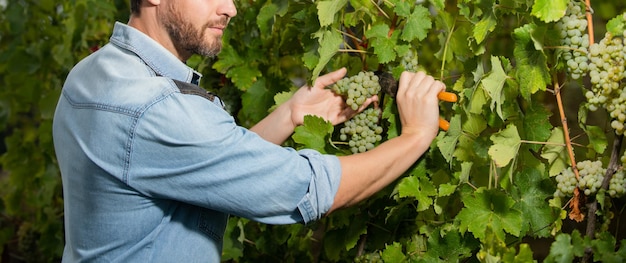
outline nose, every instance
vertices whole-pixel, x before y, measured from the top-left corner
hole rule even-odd
[[[237,10],[233,0],[228,0],[224,2],[224,4],[220,6],[219,12],[220,14],[225,15],[231,18],[237,15]]]

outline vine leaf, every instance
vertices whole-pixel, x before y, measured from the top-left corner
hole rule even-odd
[[[417,5],[413,11],[406,19],[406,23],[402,31],[400,38],[405,41],[410,42],[415,39],[422,40],[426,37],[429,30],[431,29],[432,25],[430,18],[428,9],[425,6]]]
[[[397,242],[394,242],[390,245],[384,245],[386,246],[384,251],[382,252],[382,256],[383,262],[404,262],[406,261],[406,257],[403,252],[402,246],[403,245]]]
[[[218,56],[219,59],[214,63],[213,68],[224,74],[239,88],[244,91],[251,87],[257,80],[257,78],[262,76],[262,72],[257,67],[257,63],[255,61],[259,59],[258,51],[254,49],[250,49],[241,57],[236,50],[230,45],[225,45]]]
[[[522,129],[524,136],[526,140],[535,141],[539,141],[544,142],[550,137],[552,126],[549,119],[552,114],[542,103],[540,100],[532,100],[531,106],[527,108],[526,113],[524,116],[522,124]],[[535,151],[539,151],[541,145],[537,144],[533,144],[528,146]]]
[[[536,0],[532,7],[531,15],[536,17],[545,22],[553,22],[558,20],[565,15],[566,9],[567,9],[567,5],[570,0]]]
[[[327,121],[320,117],[311,115],[306,115],[304,118],[304,124],[295,128],[295,132],[293,136],[294,142],[302,144],[307,148],[316,150],[322,153],[326,152],[324,148],[327,142],[326,137],[330,135],[333,131],[333,127],[331,123]]]
[[[619,36],[623,34],[623,33],[626,29],[626,13],[623,14],[614,18],[610,20],[609,21],[606,26],[607,32],[609,32],[615,36]]]
[[[401,180],[396,187],[397,187],[398,196],[402,198],[407,197],[414,197],[418,202],[417,211],[423,211],[427,209],[433,204],[433,200],[431,197],[437,195],[437,189],[428,178],[424,177],[427,172],[425,165],[425,162],[420,162],[416,168],[412,170],[411,175],[403,178]]]
[[[319,23],[320,21],[320,26],[324,27],[332,24],[335,20],[335,14],[344,8],[344,7],[348,1],[346,0],[339,0],[337,1],[333,0],[331,1],[320,1],[317,3],[318,15]]]
[[[504,94],[503,90],[507,77],[508,77],[503,68],[500,60],[496,56],[491,56],[492,71],[481,82],[484,89],[492,99],[491,104],[491,109],[494,110],[494,107],[500,118],[504,119],[502,109],[502,105],[504,102]]]
[[[585,250],[584,240],[578,230],[574,230],[571,235],[563,233],[559,234],[555,237],[555,241],[551,244],[550,251],[549,255],[546,257],[545,262],[573,262],[575,257],[578,256],[578,257],[582,256]]]
[[[589,140],[589,142],[588,147],[592,149],[597,153],[603,153],[607,147],[608,145],[607,139],[606,135],[604,131],[601,127],[589,125],[587,125],[582,126],[582,127],[585,132],[586,133]]]
[[[560,173],[568,166],[568,158],[565,145],[565,140],[563,131],[561,127],[555,127],[552,131],[550,137],[547,141],[548,144],[545,145],[540,157],[547,159],[549,164],[549,175],[552,176],[558,175]]]
[[[486,241],[486,229],[489,227],[500,240],[505,240],[505,232],[519,237],[523,221],[523,217],[521,212],[513,207],[515,205],[515,201],[505,193],[495,189],[488,190],[484,188],[478,188],[473,195],[465,197],[463,200],[465,206],[459,213],[456,218],[461,221],[459,227],[461,231],[469,230],[474,236],[482,241]]]
[[[488,34],[491,32],[496,28],[497,22],[496,18],[492,11],[487,14],[489,15],[486,15],[477,23],[476,24],[473,31],[473,35],[478,45],[479,44],[488,36]]]
[[[335,30],[323,30],[323,29],[313,34],[314,38],[317,38],[320,46],[318,47],[319,59],[315,67],[312,74],[312,80],[316,79],[329,61],[335,55],[339,49],[340,45],[344,42],[340,32],[338,32]]]
[[[462,134],[461,123],[461,117],[458,115],[456,115],[451,118],[450,123],[451,124],[448,131],[439,135],[440,139],[437,142],[437,146],[441,153],[448,163],[451,163],[457,143]]]
[[[516,177],[515,184],[514,198],[518,201],[514,207],[522,212],[524,222],[522,231],[535,236],[544,237],[550,236],[550,226],[556,221],[559,215],[558,209],[545,205],[545,200],[553,195],[553,191],[548,187],[545,187],[551,183],[542,178],[542,172],[537,169],[532,168],[521,171],[520,176]]]
[[[547,60],[546,56],[543,52],[543,44],[535,39],[534,34],[543,36],[545,33],[545,27],[539,27],[533,24],[528,24],[515,30],[513,36],[515,43],[514,52],[514,56],[517,62],[517,67],[516,76],[520,82],[525,84],[520,86],[520,92],[525,99],[530,100],[530,95],[540,90],[545,91],[548,84],[551,80],[547,64]]]
[[[495,143],[489,149],[488,154],[495,162],[498,167],[503,167],[509,164],[512,159],[517,155],[519,148],[521,144],[521,139],[518,134],[517,127],[513,124],[509,124],[505,129],[493,135],[489,138]]]
[[[365,32],[365,36],[370,40],[371,45],[374,49],[374,53],[378,56],[379,63],[383,64],[392,61],[396,58],[396,53],[394,49],[396,42],[398,31],[394,31],[391,37],[388,36],[390,29],[390,27],[386,24],[381,23],[376,25],[372,26],[372,28]]]

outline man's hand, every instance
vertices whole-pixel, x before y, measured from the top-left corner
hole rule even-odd
[[[315,115],[321,117],[335,125],[339,124],[348,120],[366,108],[372,102],[378,101],[378,97],[374,96],[366,100],[362,106],[355,111],[346,104],[343,97],[326,88],[344,77],[346,73],[346,69],[342,68],[338,70],[318,77],[312,87],[305,86],[300,88],[288,102],[291,110],[291,119],[295,126],[302,125],[305,115]]]

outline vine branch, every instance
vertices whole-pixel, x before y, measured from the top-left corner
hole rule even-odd
[[[619,164],[620,160],[620,150],[622,146],[623,140],[624,135],[617,135],[613,141],[613,146],[610,161],[605,173],[602,183],[601,188],[605,190],[605,194],[606,194],[610,184],[610,181],[615,173],[619,170],[620,166]],[[593,239],[595,235],[596,227],[596,214],[598,207],[598,199],[594,198],[593,202],[587,204],[588,210],[588,217],[586,231],[586,236]],[[589,247],[585,249],[585,253],[582,262],[590,262],[593,254],[593,250]]]
[[[554,93],[556,98],[564,134],[566,146],[572,169],[578,181],[580,177],[579,172],[576,166],[576,162],[570,137],[569,130],[562,100],[561,93],[561,87],[558,81],[558,77],[554,74],[553,77]],[[580,196],[580,191],[577,186],[574,190],[572,199],[570,205],[571,210],[569,214],[569,218],[578,222],[581,222],[584,218],[584,214],[580,210],[579,204]]]

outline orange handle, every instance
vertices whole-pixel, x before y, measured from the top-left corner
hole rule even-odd
[[[441,100],[448,102],[456,102],[457,100],[457,95],[454,93],[442,91],[443,92],[438,93],[438,99]]]
[[[450,123],[444,119],[442,118],[440,118],[439,121],[439,126],[442,130],[447,131],[449,129]]]
[[[448,102],[456,102],[457,100],[458,99],[456,94],[455,93],[447,92],[443,91],[438,94],[438,99]],[[439,121],[439,126],[442,130],[446,131],[448,130],[450,125],[449,122],[442,118],[440,118]]]

